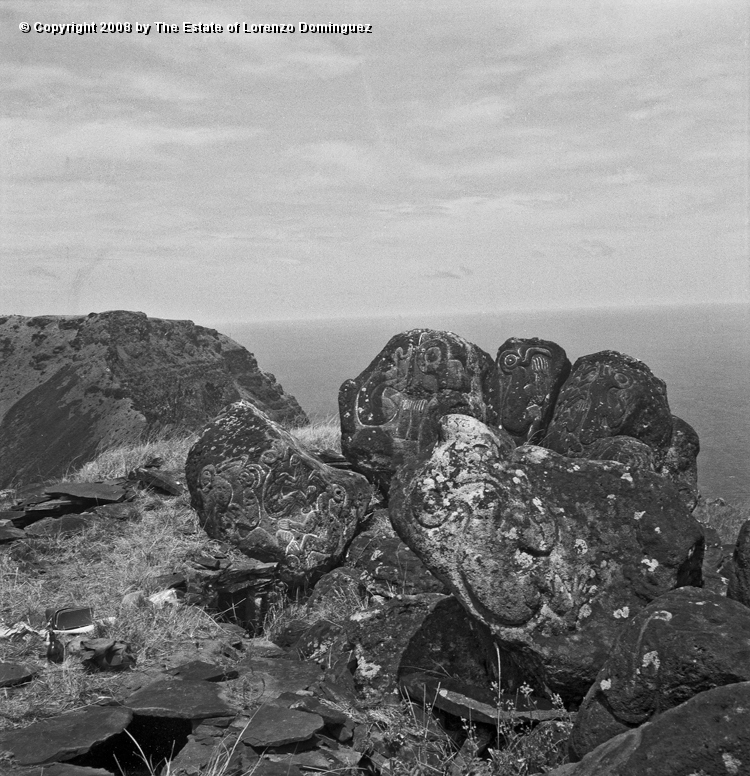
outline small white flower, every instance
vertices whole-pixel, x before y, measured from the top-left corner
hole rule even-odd
[[[624,619],[628,618],[629,614],[629,607],[625,606],[620,609],[614,611],[613,616],[618,619]]]
[[[610,689],[612,685],[612,683],[610,679],[603,679],[600,683],[600,688],[605,691]]]
[[[645,515],[645,511],[641,511],[639,512],[635,512],[634,514],[634,518],[635,520],[639,520]]]
[[[660,666],[660,660],[657,651],[651,651],[644,654],[642,658],[642,667],[646,669],[649,665],[653,665],[656,670],[658,670]]]
[[[653,573],[659,565],[659,562],[655,559],[649,559],[645,558],[640,562],[647,567],[649,571]]]

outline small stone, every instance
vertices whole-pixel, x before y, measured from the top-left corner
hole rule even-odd
[[[127,593],[123,597],[120,604],[122,608],[137,608],[145,606],[147,602],[144,592],[140,590]]]

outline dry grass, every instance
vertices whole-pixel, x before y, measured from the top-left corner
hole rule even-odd
[[[341,429],[338,415],[314,421],[310,425],[289,429],[290,432],[301,445],[307,449],[329,449],[341,453]]]

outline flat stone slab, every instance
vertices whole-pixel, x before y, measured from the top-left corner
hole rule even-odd
[[[201,719],[234,715],[237,711],[231,707],[219,696],[219,690],[214,684],[204,681],[160,680],[144,687],[127,698],[123,703],[137,715],[142,716],[165,717],[183,719]]]
[[[250,657],[243,661],[237,666],[251,695],[252,702],[261,703],[277,699],[283,692],[290,692],[295,693],[300,690],[305,690],[323,678],[324,672],[316,664],[283,658]]]
[[[324,720],[320,715],[301,711],[273,706],[262,706],[251,719],[241,736],[241,740],[257,749],[280,746],[307,740],[324,727]]]
[[[125,489],[120,486],[106,484],[102,483],[81,482],[79,483],[60,483],[46,487],[44,491],[46,494],[54,496],[67,496],[78,499],[94,500],[102,504],[119,502],[125,497]]]
[[[35,765],[67,760],[86,753],[94,746],[122,732],[132,720],[133,714],[130,709],[119,707],[93,706],[34,723],[25,728],[0,733],[0,751],[9,750],[12,754],[20,765]]]
[[[24,531],[10,525],[0,526],[0,544],[12,542],[25,538],[26,535]]]
[[[236,670],[230,669],[225,669],[219,666],[198,660],[194,660],[180,665],[166,672],[169,675],[182,680],[194,681],[220,682],[237,678],[239,674]]]
[[[0,662],[0,688],[15,686],[31,681],[38,672],[38,670],[22,664],[4,662]]]
[[[25,769],[18,772],[18,776],[114,776],[113,772],[104,769],[81,766],[64,763],[54,763],[40,768]]]

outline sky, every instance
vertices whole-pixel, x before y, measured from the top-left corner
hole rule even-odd
[[[80,314],[111,309],[141,310],[154,317],[191,319],[200,323],[523,309],[749,301],[748,248],[748,8],[746,0],[482,0],[275,2],[114,2],[1,0],[0,10],[0,314]],[[301,23],[372,25],[371,34],[303,33]],[[97,22],[97,33],[54,35],[35,26]],[[244,24],[294,24],[294,34],[245,33]],[[184,24],[223,24],[223,33],[186,33]],[[103,33],[103,22],[133,24],[133,32]],[[178,34],[158,33],[156,23],[180,25]]]

